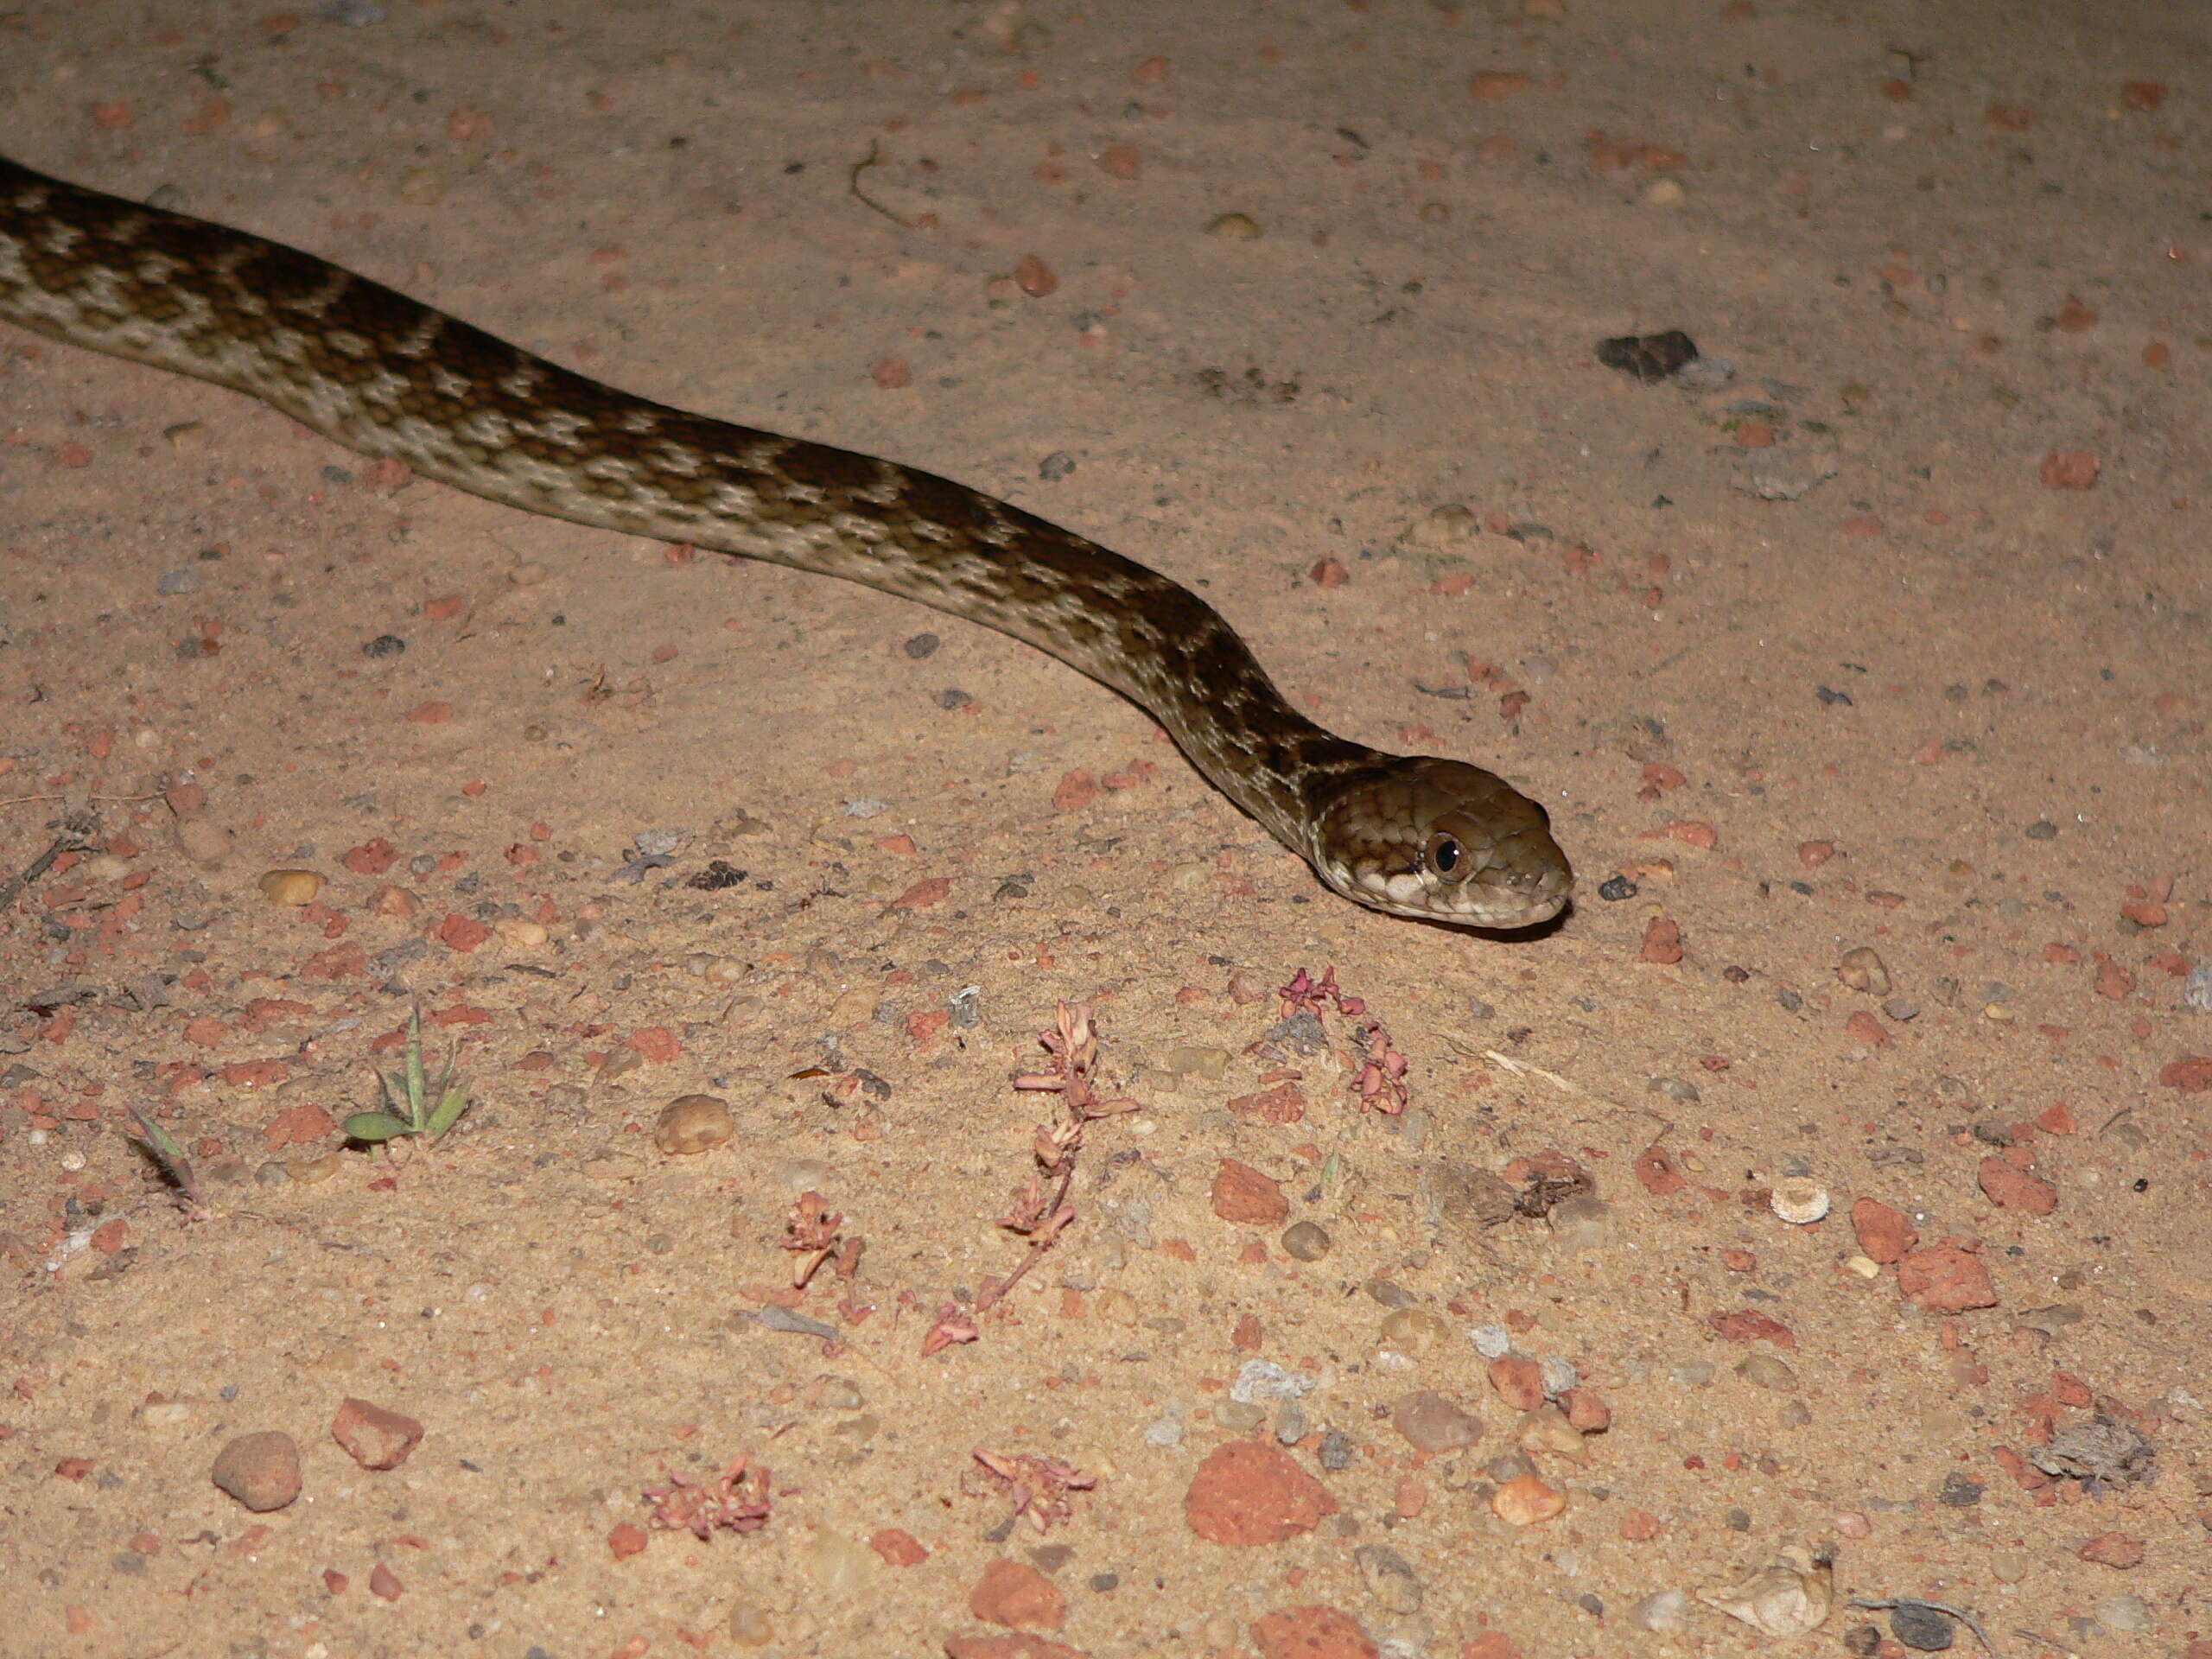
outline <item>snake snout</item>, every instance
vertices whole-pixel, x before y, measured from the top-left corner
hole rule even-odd
[[[1491,772],[1464,763],[1427,757],[1395,758],[1343,791],[1323,814],[1317,867],[1338,891],[1369,906],[1394,913],[1484,928],[1517,929],[1545,923],[1566,907],[1573,887],[1572,868],[1551,835],[1545,810]]]

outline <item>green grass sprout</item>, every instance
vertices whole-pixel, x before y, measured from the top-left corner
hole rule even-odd
[[[137,1138],[152,1159],[182,1206],[190,1211],[203,1209],[205,1205],[193,1167],[177,1141],[149,1116],[134,1108],[130,1110],[140,1131]]]
[[[456,1123],[470,1104],[467,1082],[454,1075],[460,1046],[457,1039],[435,1090],[428,1085],[423,1055],[420,1009],[418,1005],[410,1016],[403,1071],[395,1075],[376,1071],[385,1109],[350,1114],[341,1127],[349,1140],[373,1146],[404,1137],[420,1136],[435,1145]]]

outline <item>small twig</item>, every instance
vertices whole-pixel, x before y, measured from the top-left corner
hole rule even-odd
[[[62,829],[48,848],[28,868],[4,883],[0,883],[0,912],[8,908],[22,891],[41,878],[64,852],[90,850],[89,837],[97,825],[97,817],[88,810],[74,810],[64,815]]]
[[[1985,1649],[1994,1656],[1998,1650],[1978,1620],[1968,1611],[1942,1603],[1918,1598],[1873,1598],[1853,1597],[1847,1605],[1864,1610],[1894,1610],[1904,1605],[1915,1605],[1927,1608],[1948,1617],[1966,1625],[1978,1639]]]
[[[849,192],[855,200],[905,228],[916,229],[914,223],[869,197],[860,187],[860,175],[867,169],[880,164],[879,144],[872,139],[868,155],[849,168]]]
[[[1563,1076],[1516,1058],[1494,1050],[1483,1050],[1483,1057],[1506,1071],[1516,1076],[1534,1076],[1569,1094],[1581,1094],[1586,1092]]]
[[[1920,66],[1932,60],[1935,54],[1916,51],[1910,48],[1891,45],[1885,48],[1886,52],[1904,60],[1908,71],[1907,80],[1916,82]]]

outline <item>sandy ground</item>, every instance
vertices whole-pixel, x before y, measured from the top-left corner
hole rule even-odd
[[[91,823],[0,915],[0,1653],[27,1655],[1440,1656],[1742,1652],[1778,1643],[1702,1599],[1802,1546],[1768,1586],[1802,1651],[1902,1652],[1882,1599],[1971,1612],[2002,1655],[2212,1652],[2207,1106],[2212,1104],[2207,401],[2210,53],[2186,8],[1572,1],[1139,5],[64,4],[0,12],[6,150],[27,163],[307,246],[626,387],[957,475],[1205,587],[1301,702],[1349,735],[1491,764],[1548,803],[1581,882],[1564,925],[1521,941],[1468,937],[1355,911],[1209,791],[1138,712],[1025,646],[860,589],[542,522],[374,468],[232,395],[0,328],[0,880]],[[1001,1301],[1026,1247],[1007,1229],[1058,1097],[1016,1089],[1064,1001],[1096,1010],[1098,1097],[1139,1103],[1086,1128],[1063,1236]],[[434,1056],[456,1041],[476,1103],[435,1153],[372,1157],[341,1139],[419,1002]],[[1695,385],[1643,385],[1597,361],[1603,338],[1673,328],[1736,372]],[[219,1452],[267,1433],[297,1448],[297,1498],[256,1514],[213,1482]],[[155,1116],[193,1160],[204,1203],[185,1215],[127,1135]],[[662,1149],[663,1109],[694,1093],[728,1103],[731,1138],[703,1153]],[[1366,1007],[1285,1026],[1281,986],[1329,966]],[[1405,1057],[1406,1110],[1361,1109],[1366,1046]],[[696,1538],[675,1513],[742,1457],[752,1472]],[[806,1239],[842,1249],[797,1296]]]

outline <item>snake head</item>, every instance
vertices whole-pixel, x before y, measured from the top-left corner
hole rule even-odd
[[[1355,902],[1394,914],[1481,928],[1510,929],[1531,926],[1550,919],[1566,906],[1573,884],[1572,867],[1551,836],[1545,810],[1489,772],[1465,763],[1429,757],[1391,757],[1355,773],[1319,804],[1311,861],[1330,887]]]

